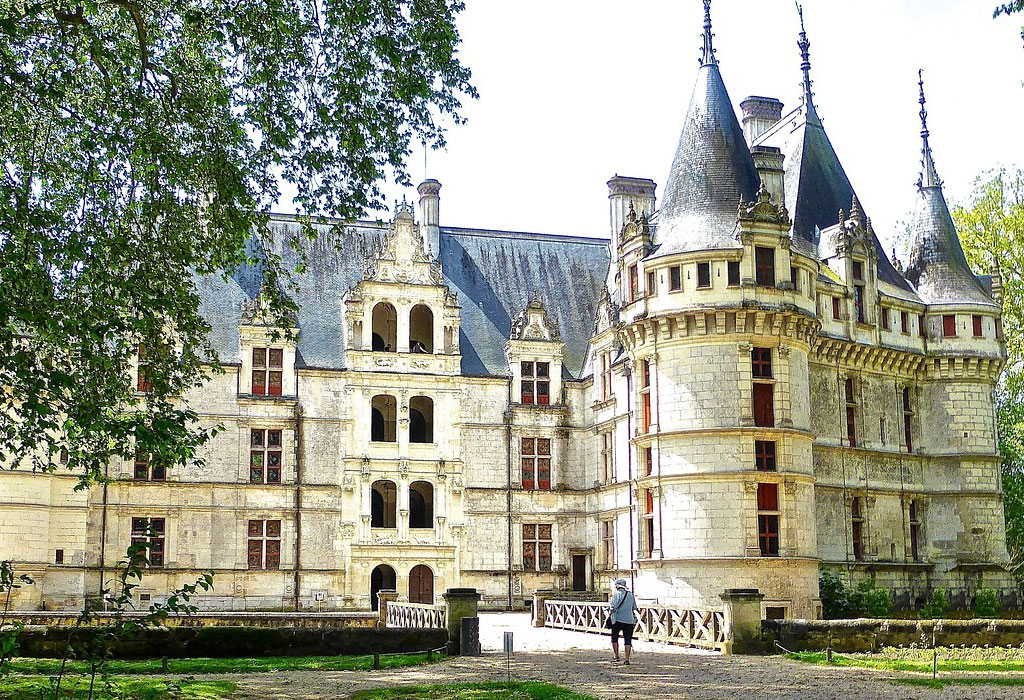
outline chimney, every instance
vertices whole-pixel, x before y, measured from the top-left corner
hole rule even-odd
[[[784,178],[784,156],[779,148],[759,145],[752,148],[751,153],[756,168],[763,184],[772,197],[772,202],[777,206],[785,205]]]
[[[431,258],[439,258],[439,192],[441,188],[441,183],[434,179],[427,179],[416,188],[419,195],[421,229],[423,237],[424,249]]]
[[[749,147],[756,139],[775,124],[781,120],[783,107],[783,103],[777,99],[765,97],[749,96],[740,105],[742,113],[742,124],[745,138]]]
[[[623,177],[616,174],[613,178],[608,181],[610,212],[610,263],[607,282],[609,292],[615,297],[619,287],[615,278],[618,270],[618,252],[619,236],[625,223],[632,203],[638,217],[645,214],[649,219],[655,211],[655,199],[656,183],[652,180],[644,178]]]

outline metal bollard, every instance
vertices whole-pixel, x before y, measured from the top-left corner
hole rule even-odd
[[[378,653],[374,653],[373,656],[373,669],[380,669],[380,654]]]

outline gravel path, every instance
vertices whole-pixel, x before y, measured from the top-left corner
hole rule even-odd
[[[500,681],[505,679],[505,657],[500,651],[503,631],[514,631],[516,650],[512,665],[513,679],[548,681],[607,700],[649,700],[653,699],[704,700],[717,699],[740,700],[784,699],[817,700],[831,699],[854,700],[880,698],[946,700],[965,698],[1021,700],[1024,694],[1021,686],[952,686],[939,690],[894,684],[885,673],[862,669],[817,667],[777,657],[722,656],[638,641],[632,666],[611,665],[607,638],[588,634],[528,627],[528,617],[522,614],[488,614],[481,617],[481,635],[485,653],[481,658],[454,658],[443,663],[393,671],[361,672],[280,672],[231,677],[239,684],[238,699],[326,700],[347,698],[353,691],[392,685],[411,685],[448,682]]]

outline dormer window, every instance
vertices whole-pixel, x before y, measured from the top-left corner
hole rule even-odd
[[[550,405],[550,389],[549,362],[539,362],[523,361],[521,365],[521,403],[528,405]]]
[[[775,287],[775,249],[766,247],[755,247],[755,274],[756,284],[760,286]]]
[[[853,261],[853,268],[854,292],[856,310],[857,323],[866,323],[865,303],[864,299],[865,295],[865,287],[863,271],[863,263],[858,261]]]
[[[255,396],[281,396],[283,381],[283,350],[279,348],[252,348],[252,380],[251,393]]]
[[[628,272],[629,276],[629,301],[636,301],[639,297],[639,282],[638,269],[636,264],[632,264],[629,268]]]

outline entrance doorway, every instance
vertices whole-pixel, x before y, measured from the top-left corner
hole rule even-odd
[[[374,568],[371,573],[371,610],[376,611],[379,609],[378,593],[382,590],[392,590],[396,588],[396,574],[393,568],[385,564],[381,564]]]
[[[587,555],[572,555],[572,591],[587,591]]]
[[[422,565],[417,565],[410,570],[409,583],[409,601],[412,603],[418,603],[432,605],[434,604],[434,576],[432,571],[428,566]]]

